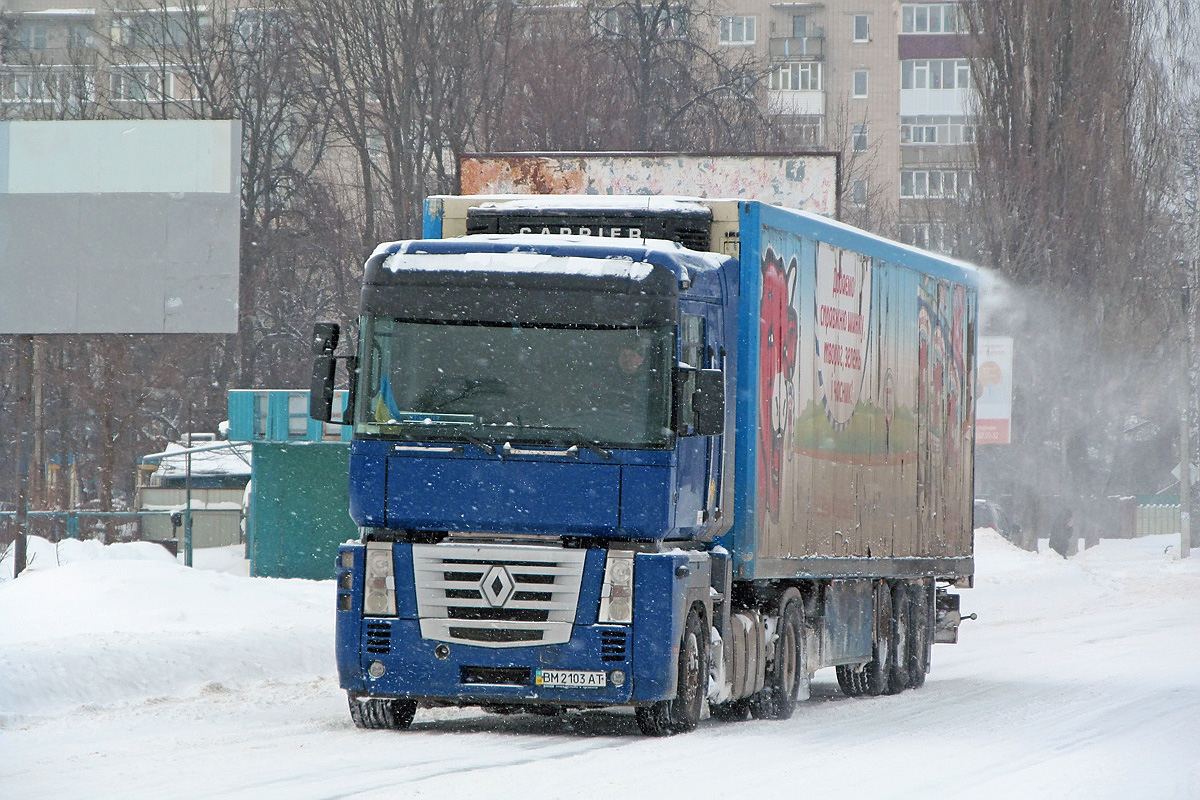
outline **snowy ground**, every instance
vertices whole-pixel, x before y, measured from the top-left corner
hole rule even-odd
[[[694,734],[666,739],[644,739],[628,713],[596,712],[553,719],[490,716],[473,710],[419,711],[411,732],[359,731],[352,726],[333,672],[333,583],[250,579],[235,551],[197,551],[197,569],[184,569],[156,545],[32,542],[32,569],[18,580],[0,580],[0,798],[517,797],[804,797],[1122,798],[1200,798],[1200,557],[1179,561],[1176,536],[1107,542],[1070,560],[1016,550],[989,530],[977,531],[977,588],[964,592],[963,610],[979,612],[980,621],[964,623],[960,645],[935,647],[933,670],[924,689],[892,697],[848,699],[838,693],[831,669],[817,673],[813,699],[786,722],[703,723]],[[0,562],[0,576],[11,577],[11,562]]]

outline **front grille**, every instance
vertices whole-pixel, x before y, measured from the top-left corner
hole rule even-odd
[[[422,637],[437,641],[468,643],[488,647],[510,647],[534,644],[555,644],[569,642],[577,605],[586,551],[525,545],[413,544],[414,576]]]
[[[391,649],[391,622],[367,622],[366,627],[366,651],[370,653],[383,654],[389,653]]]

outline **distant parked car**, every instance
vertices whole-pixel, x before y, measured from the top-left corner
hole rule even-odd
[[[995,502],[984,498],[976,498],[974,502],[974,528],[989,527],[1017,546],[1027,550],[1036,551],[1037,547],[1036,539],[1025,535],[1020,525],[1013,522],[1001,506]]]

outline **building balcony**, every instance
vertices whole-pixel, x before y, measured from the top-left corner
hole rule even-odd
[[[824,36],[810,37],[772,37],[769,41],[769,51],[771,59],[803,60],[805,59],[818,60],[824,59]]]
[[[966,116],[972,113],[976,100],[973,90],[965,88],[961,89],[902,89],[900,93],[900,115],[905,116],[920,116],[924,115],[947,116]]]
[[[783,116],[823,116],[825,112],[825,91],[781,90],[770,90],[767,94],[767,101],[769,113]]]

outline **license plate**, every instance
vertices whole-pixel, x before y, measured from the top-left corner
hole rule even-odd
[[[535,670],[536,685],[540,686],[566,688],[605,688],[607,683],[606,673],[602,671],[571,671],[549,670]]]

